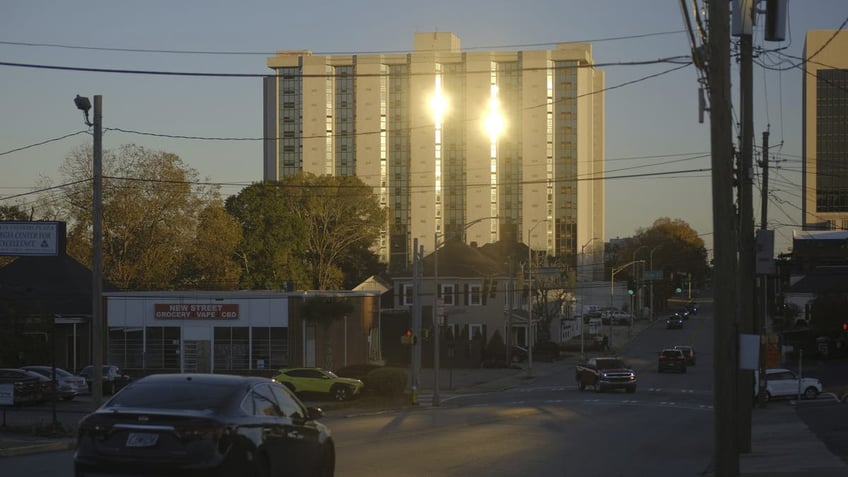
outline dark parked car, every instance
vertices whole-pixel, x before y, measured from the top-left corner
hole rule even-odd
[[[696,356],[694,347],[689,345],[675,345],[674,348],[682,351],[685,357],[688,366],[696,366]]]
[[[668,370],[672,370],[681,373],[686,373],[687,367],[686,358],[682,350],[670,348],[669,349],[665,349],[659,352],[658,363],[658,372],[661,373]]]
[[[58,397],[57,386],[52,379],[30,370],[22,369],[27,374],[39,380],[39,388],[36,400],[38,402],[52,401]]]
[[[103,381],[103,394],[113,394],[125,386],[132,381],[131,377],[123,373],[118,366],[112,365],[103,365],[102,371]],[[84,377],[89,390],[93,390],[94,367],[90,365],[83,368],[78,375]]]
[[[131,383],[97,410],[80,420],[74,463],[75,476],[104,473],[187,476],[333,476],[335,467],[335,449],[330,430],[317,420],[324,414],[317,408],[308,408],[282,385],[266,378],[205,374],[159,374],[145,377]]]
[[[682,329],[683,327],[684,318],[678,314],[674,314],[667,318],[666,323],[666,329]]]
[[[41,399],[42,388],[40,379],[21,369],[11,368],[0,369],[0,384],[13,384],[14,394],[14,405],[31,402],[35,402]]]
[[[51,380],[52,380],[54,368],[55,370],[55,377],[57,385],[57,393],[60,398],[64,400],[70,400],[79,395],[88,392],[88,386],[84,378],[73,374],[63,369],[45,365],[29,365],[21,367],[23,369],[37,373]]]

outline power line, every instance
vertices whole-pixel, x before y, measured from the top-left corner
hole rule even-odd
[[[199,50],[181,50],[133,48],[101,47],[52,43],[44,43],[13,41],[0,41],[0,45],[54,48],[65,49],[130,53],[148,53],[186,55],[254,56],[274,56],[277,52],[243,51]],[[683,33],[683,30],[657,32],[584,40],[521,44],[490,46],[464,47],[463,50],[497,50],[548,47],[563,44],[588,43],[597,43],[645,38]],[[383,51],[343,52],[316,52],[315,54],[320,56],[339,55],[407,54],[413,52],[406,50],[385,50]]]
[[[62,136],[41,141],[41,142],[31,144],[10,150],[2,152],[0,152],[0,156],[2,156],[32,148],[46,144],[58,141],[84,133],[88,133],[87,129],[82,131],[79,131]]]

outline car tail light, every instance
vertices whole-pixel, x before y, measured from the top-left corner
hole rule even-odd
[[[685,356],[681,354],[682,355],[677,356],[676,359],[679,360],[684,360],[685,358]]]
[[[183,440],[218,440],[226,434],[226,427],[218,423],[196,423],[194,424],[188,424],[179,426],[175,428],[175,432],[178,437]]]

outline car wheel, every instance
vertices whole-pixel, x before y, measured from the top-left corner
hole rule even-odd
[[[809,387],[805,390],[803,395],[805,399],[815,399],[818,395],[818,390],[814,387]]]
[[[335,387],[330,391],[334,399],[338,401],[345,401],[350,399],[351,394],[349,388],[342,385],[341,385]]]
[[[626,392],[629,393],[635,393],[636,391],[636,385],[626,386]]]

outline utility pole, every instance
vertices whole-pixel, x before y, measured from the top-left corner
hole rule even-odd
[[[423,255],[423,245],[419,251],[418,238],[413,238],[413,301],[411,322],[412,326],[412,343],[410,344],[411,356],[410,362],[411,364],[410,380],[411,388],[411,405],[418,405],[417,396],[419,381],[419,377],[421,362],[421,347],[419,337],[421,332],[422,318],[421,288],[422,284],[422,274],[423,265],[421,259]]]
[[[764,274],[760,274],[759,278],[760,280],[761,314],[755,322],[755,332],[760,335],[760,340],[758,366],[758,397],[757,401],[758,407],[763,408],[767,407],[766,390],[766,354],[767,340],[768,332],[766,322],[768,315],[767,311],[768,307],[768,275]],[[768,165],[769,131],[765,130],[762,136],[762,179],[761,202],[761,222],[760,233],[765,234],[768,229],[767,220],[768,188]]]
[[[737,276],[739,290],[738,301],[738,334],[754,334],[755,310],[753,303],[756,297],[754,286],[755,276],[753,201],[753,90],[753,42],[752,27],[755,16],[755,1],[738,1],[733,4],[739,7],[738,17],[741,21],[740,42],[740,73],[741,143],[738,176],[739,198],[739,272]],[[752,393],[740,392],[737,396],[737,427],[739,435],[739,451],[746,453],[751,452]],[[742,369],[738,369],[737,383],[738,390],[753,390],[753,372],[748,369]]]
[[[739,463],[736,428],[735,402],[737,397],[736,380],[736,369],[738,365],[737,338],[735,318],[738,311],[735,306],[737,290],[735,279],[737,269],[736,256],[737,246],[735,228],[730,218],[734,217],[733,193],[732,138],[733,134],[731,108],[729,2],[713,1],[708,4],[709,17],[708,79],[710,110],[714,255],[714,277],[713,284],[715,297],[714,342],[714,417],[715,421],[714,442],[714,474],[726,477],[737,477],[739,473]]]

